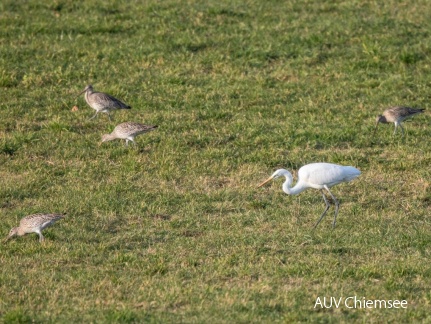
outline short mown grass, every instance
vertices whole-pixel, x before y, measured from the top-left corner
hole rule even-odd
[[[376,137],[371,136],[376,116],[389,106],[400,105],[429,108],[431,77],[431,4],[427,1],[290,1],[68,1],[3,0],[0,6],[0,205],[2,237],[24,216],[38,212],[67,212],[69,216],[45,231],[46,242],[39,244],[36,235],[28,235],[0,245],[0,322],[101,322],[271,323],[276,322],[430,322],[431,180],[430,119],[428,112],[405,123],[406,136],[392,136],[393,125],[380,125]],[[324,208],[321,194],[311,189],[298,196],[286,196],[281,190],[281,180],[258,190],[256,186],[280,166],[296,172],[303,164],[322,161],[355,166],[363,172],[353,183],[339,185],[332,190],[341,204],[336,230],[331,230],[333,208],[315,231],[311,230]],[[382,309],[314,308],[317,296],[408,300],[408,309]],[[103,114],[90,121],[93,111],[78,94],[89,82],[98,90],[110,93],[133,107],[131,111],[115,111],[112,122]],[[136,138],[137,145],[126,147],[119,140],[99,145],[101,136],[123,120],[159,125],[157,130]]]

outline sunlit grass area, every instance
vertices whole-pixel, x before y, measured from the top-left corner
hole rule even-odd
[[[375,117],[389,106],[402,105],[429,109],[431,77],[430,3],[389,1],[170,1],[2,1],[0,5],[0,192],[1,236],[5,236],[26,215],[41,212],[67,212],[68,216],[43,232],[46,239],[41,245],[35,233],[0,244],[0,322],[158,322],[215,323],[334,322],[430,322],[431,171],[429,111],[404,123],[406,134],[393,136],[393,125],[380,125],[374,137]],[[255,187],[279,168],[288,169],[296,176],[298,168],[313,161],[355,166],[363,172],[357,180],[330,189],[341,203],[336,228],[332,230],[333,208],[313,232],[312,228],[325,207],[321,194],[311,189],[293,197],[281,192],[282,179],[262,188]],[[407,309],[381,309],[315,308],[316,298],[325,296],[408,301]],[[78,94],[89,84],[126,102],[133,109],[114,112],[111,121],[104,113],[89,121],[94,112]],[[156,131],[136,137],[136,147],[117,140],[100,145],[101,137],[125,120],[160,126]]]

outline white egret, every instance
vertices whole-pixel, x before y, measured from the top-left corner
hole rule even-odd
[[[258,187],[262,186],[270,181],[283,175],[287,179],[283,184],[282,188],[285,193],[292,195],[298,194],[307,189],[308,188],[312,188],[320,190],[323,196],[326,206],[324,211],[315,225],[315,229],[327,212],[330,206],[330,204],[324,193],[324,189],[328,192],[335,204],[335,211],[333,224],[333,228],[335,228],[337,214],[338,214],[339,203],[335,197],[331,192],[329,188],[343,182],[348,182],[358,177],[361,173],[359,170],[351,166],[344,166],[328,163],[311,163],[300,168],[298,172],[298,180],[295,186],[291,187],[293,180],[293,178],[290,172],[284,169],[280,169],[274,172],[268,179],[261,183]]]

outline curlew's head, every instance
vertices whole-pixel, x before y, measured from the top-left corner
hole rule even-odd
[[[386,117],[383,115],[378,115],[376,118],[376,122],[374,131],[373,136],[376,134],[377,128],[379,123],[387,123]]]
[[[84,93],[88,91],[91,92],[93,92],[93,86],[90,84],[86,86],[84,90],[77,95],[77,97]]]
[[[106,134],[102,135],[102,138],[101,143],[108,141],[114,140],[116,137],[110,134]]]
[[[376,126],[379,122],[382,123],[387,123],[386,117],[383,115],[378,115],[376,118]]]
[[[20,236],[20,234],[18,228],[19,227],[15,227],[11,229],[8,235],[3,241],[4,242],[8,241],[11,238],[15,236]]]

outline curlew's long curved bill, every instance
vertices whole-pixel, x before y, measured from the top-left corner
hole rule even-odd
[[[82,91],[77,95],[76,96],[75,98],[79,97],[79,96],[85,92],[86,92],[86,89],[85,89]]]
[[[3,242],[1,243],[6,243],[9,239],[10,237],[9,236],[7,237],[1,241]]]
[[[272,180],[274,178],[272,176],[270,177],[263,182],[257,186],[257,188],[261,187]]]
[[[379,124],[379,122],[377,122],[373,133],[373,138],[375,136],[377,129],[377,128]]]

